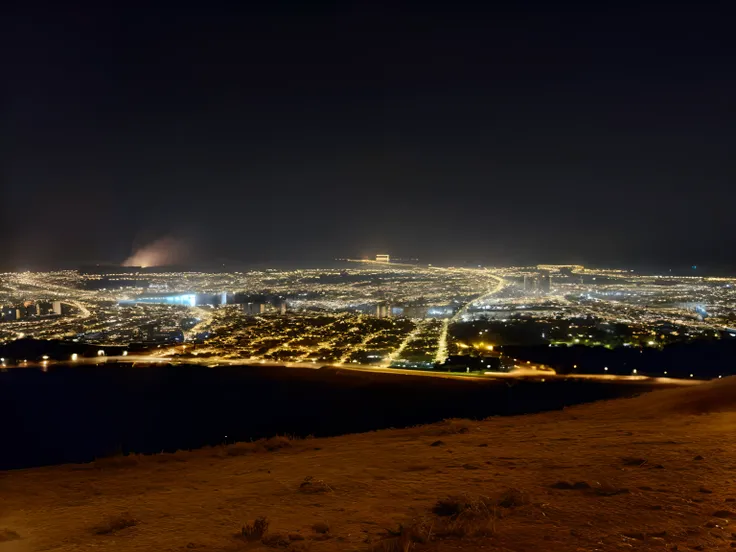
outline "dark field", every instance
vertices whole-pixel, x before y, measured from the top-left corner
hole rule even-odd
[[[635,395],[652,389],[652,384],[636,382],[601,382],[568,380],[528,381],[484,381],[367,373],[325,368],[318,370],[271,367],[221,367],[179,366],[133,367],[123,364],[114,366],[54,367],[47,372],[36,369],[12,369],[0,373],[0,419],[3,425],[3,440],[0,455],[0,470],[52,464],[86,462],[108,455],[170,451],[256,439],[280,434],[321,437],[429,423],[448,418],[480,418],[538,412],[590,401]]]

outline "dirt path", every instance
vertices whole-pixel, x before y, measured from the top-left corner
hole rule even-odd
[[[294,441],[278,438],[263,442],[168,455],[102,460],[95,464],[0,472],[0,552],[57,551],[172,551],[301,550],[326,551],[490,550],[509,551],[678,550],[734,550],[736,545],[736,384],[728,380],[691,389],[659,391],[639,398],[575,407],[562,412],[480,421],[456,420],[428,426],[325,439]],[[234,536],[260,516],[269,519],[268,532],[249,541]]]

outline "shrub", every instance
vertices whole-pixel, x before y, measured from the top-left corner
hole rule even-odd
[[[268,531],[269,523],[268,519],[265,517],[259,517],[254,520],[253,523],[244,525],[241,529],[239,537],[240,536],[247,541],[254,541],[262,539]]]
[[[104,535],[113,534],[130,527],[136,526],[138,524],[138,520],[126,513],[118,516],[111,517],[107,521],[93,529],[94,533],[100,535]]]

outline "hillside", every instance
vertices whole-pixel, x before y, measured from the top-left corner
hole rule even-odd
[[[381,551],[497,550],[501,551],[732,550],[736,545],[736,377],[694,387],[653,392],[639,397],[579,406],[556,412],[476,421],[454,420],[427,426],[322,439],[290,440],[284,438],[174,454],[104,459],[90,464],[0,472],[0,552],[59,551],[236,551],[240,550]],[[267,517],[268,529],[261,535],[254,520]]]

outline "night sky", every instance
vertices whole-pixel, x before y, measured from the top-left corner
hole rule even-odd
[[[657,4],[516,2],[475,11],[455,2],[401,8],[399,2],[271,3],[234,11],[206,1],[196,10],[144,7],[74,9],[57,4],[27,6],[0,18],[4,60],[0,100],[3,155],[0,164],[0,268],[67,268],[90,262],[123,262],[136,248],[163,237],[185,244],[184,263],[237,263],[303,262],[386,253],[438,263],[495,263],[579,262],[601,266],[736,266],[736,68],[732,18],[724,3]]]

